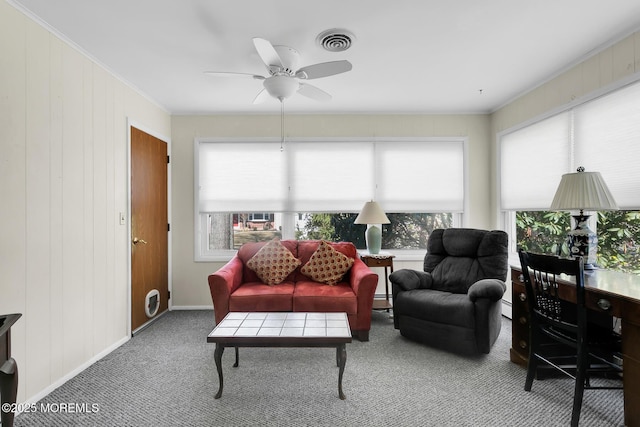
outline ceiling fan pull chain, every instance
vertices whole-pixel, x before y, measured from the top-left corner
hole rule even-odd
[[[284,99],[280,98],[281,106],[281,140],[280,151],[283,152],[284,150],[284,142],[285,138],[284,129]]]

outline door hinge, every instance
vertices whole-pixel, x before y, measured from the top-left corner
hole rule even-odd
[[[171,156],[167,155],[167,164],[171,163],[170,162],[170,157]]]
[[[167,292],[168,296],[167,299],[170,300],[171,298],[171,291],[168,290]]]
[[[170,224],[167,224],[167,231],[170,232],[171,231],[170,228]]]

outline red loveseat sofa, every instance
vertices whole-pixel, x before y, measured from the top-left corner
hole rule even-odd
[[[220,322],[228,312],[346,312],[353,336],[362,341],[368,341],[371,322],[372,307],[378,276],[361,261],[354,245],[349,242],[329,242],[330,247],[354,260],[352,266],[335,285],[317,282],[301,272],[319,247],[321,242],[310,240],[283,240],[279,242],[292,253],[294,257],[300,260],[300,265],[279,284],[271,285],[265,284],[247,264],[267,242],[254,242],[243,245],[232,259],[216,272],[207,278],[213,302],[216,323]]]

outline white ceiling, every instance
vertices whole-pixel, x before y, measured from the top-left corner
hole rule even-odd
[[[206,76],[204,70],[227,71],[266,75],[266,70],[254,48],[251,38],[262,37],[276,44],[291,46],[301,53],[301,65],[345,59],[353,63],[353,71],[309,82],[334,96],[328,103],[322,103],[297,95],[286,101],[287,112],[334,113],[477,113],[491,112],[598,49],[640,28],[640,1],[636,0],[385,0],[326,0],[313,2],[292,0],[8,0],[13,4],[40,20],[57,34],[76,45],[89,56],[173,114],[242,113],[278,113],[280,109],[277,99],[256,106],[251,103],[263,85],[259,80]],[[326,52],[316,42],[317,34],[332,27],[351,31],[357,38],[350,49],[340,53]]]

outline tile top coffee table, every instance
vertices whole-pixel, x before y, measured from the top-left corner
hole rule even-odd
[[[235,362],[234,367],[238,367],[238,347],[335,347],[337,366],[339,367],[338,384],[339,398],[345,400],[345,396],[342,389],[342,380],[346,359],[346,343],[353,342],[346,313],[302,312],[283,313],[279,312],[230,312],[213,330],[207,337],[207,342],[216,344],[214,357],[219,378],[219,388],[215,396],[216,400],[221,397],[223,388],[223,377],[221,360],[225,347],[235,347]]]

